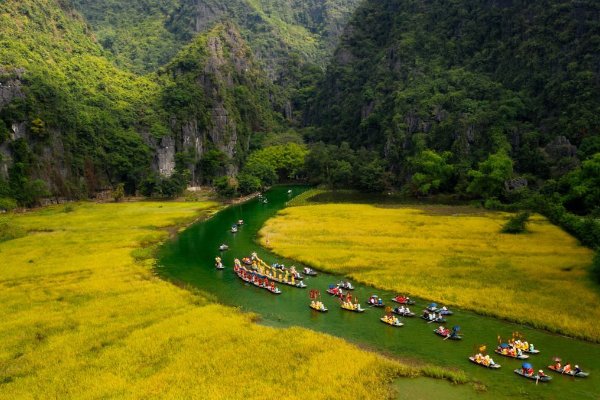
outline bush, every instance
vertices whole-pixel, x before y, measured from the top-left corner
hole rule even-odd
[[[530,216],[529,212],[522,212],[509,219],[509,220],[503,227],[501,231],[502,233],[506,233],[515,234],[522,233],[526,230],[526,225]]]
[[[235,196],[237,192],[238,185],[234,178],[231,178],[227,176],[223,176],[216,179],[213,183],[218,194],[224,197],[230,198]]]
[[[14,210],[17,206],[17,201],[11,198],[0,198],[0,211],[9,211]]]
[[[259,178],[249,174],[240,174],[238,177],[238,189],[242,195],[253,193],[261,189],[261,181]]]
[[[124,185],[123,183],[119,183],[115,189],[113,193],[113,198],[115,202],[120,202],[124,197],[125,196]]]

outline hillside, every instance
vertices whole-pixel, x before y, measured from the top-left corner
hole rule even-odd
[[[94,195],[97,191],[124,183],[126,192],[133,193],[139,190],[147,194],[171,195],[191,179],[193,183],[209,180],[216,173],[234,173],[249,150],[261,142],[253,133],[270,131],[278,123],[270,102],[270,85],[255,64],[250,50],[235,27],[230,24],[218,24],[211,30],[197,37],[157,73],[142,77],[118,68],[109,60],[78,13],[61,2],[29,0],[22,2],[8,2],[0,5],[2,43],[0,56],[0,198],[13,197],[22,205],[32,205],[47,195],[80,198]],[[202,168],[202,158],[211,168]]]
[[[328,57],[334,50],[338,37],[351,13],[358,4],[359,0],[331,0],[323,1],[239,0],[218,1],[210,0],[171,0],[167,1],[149,0],[137,0],[125,2],[116,0],[93,1],[89,0],[71,0],[75,7],[82,12],[96,33],[101,44],[112,53],[118,64],[138,72],[149,72],[166,63],[197,34],[205,32],[224,20],[232,21],[242,28],[242,33],[267,70],[271,71],[271,77],[275,78],[291,55],[297,56],[304,62],[316,63],[324,67]]]
[[[407,182],[417,170],[414,158],[426,150],[433,150],[444,157],[447,162],[458,168],[458,186],[467,184],[467,171],[492,153],[505,152],[511,157],[516,174],[528,177],[531,184],[540,179],[559,178],[579,166],[582,161],[600,150],[600,4],[592,1],[499,2],[495,1],[426,2],[405,0],[369,1],[357,10],[342,38],[310,114],[310,120],[320,131],[313,139],[336,144],[346,140],[355,148],[363,146],[377,150],[384,158],[398,183]]]

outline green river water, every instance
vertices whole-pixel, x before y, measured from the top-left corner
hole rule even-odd
[[[259,314],[264,324],[279,327],[299,326],[334,335],[385,354],[464,370],[470,378],[485,385],[488,391],[478,393],[470,386],[454,386],[444,382],[431,379],[399,379],[396,385],[401,398],[441,398],[445,400],[470,398],[585,399],[600,399],[600,345],[572,339],[462,310],[456,310],[453,316],[448,317],[448,326],[459,325],[465,337],[462,341],[443,340],[432,332],[435,327],[418,318],[403,318],[404,327],[394,328],[379,322],[384,310],[362,306],[368,309],[362,315],[341,310],[338,302],[325,292],[329,284],[339,282],[343,277],[322,273],[315,277],[306,277],[307,290],[280,285],[282,295],[273,295],[264,290],[245,284],[232,272],[233,259],[248,256],[254,250],[267,262],[277,262],[302,268],[301,264],[273,255],[256,244],[256,235],[266,220],[274,216],[290,198],[307,189],[299,186],[281,186],[267,192],[268,203],[264,204],[257,199],[225,209],[208,220],[191,226],[161,248],[157,270],[165,277],[180,282],[184,282],[216,296],[219,302]],[[536,369],[542,369],[554,378],[550,383],[538,385],[513,373],[522,362],[492,354],[498,335],[509,337],[513,331],[521,332],[542,351],[528,360]],[[587,378],[571,378],[548,371],[546,367],[555,355],[579,365],[592,375]],[[503,366],[498,370],[489,370],[470,363],[467,358],[479,344],[486,344],[496,362]],[[354,295],[363,303],[372,294],[377,294],[390,305],[393,293],[355,283]],[[315,312],[308,308],[308,291],[313,288],[320,290],[329,312],[324,314]],[[218,247],[221,243],[229,244],[230,250],[221,253],[226,269],[221,271],[214,269],[214,258],[220,254]],[[231,225],[241,218],[246,222],[235,235],[230,232]],[[429,301],[416,299],[418,303],[410,309],[419,313]],[[286,192],[291,188],[292,194]]]

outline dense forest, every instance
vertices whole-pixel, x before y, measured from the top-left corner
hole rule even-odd
[[[245,0],[213,1],[25,0],[0,3],[0,198],[4,208],[34,205],[45,196],[81,198],[121,185],[126,193],[170,197],[178,195],[188,185],[211,184],[224,196],[248,193],[277,182],[295,180],[369,192],[397,191],[412,197],[444,196],[457,201],[480,201],[490,208],[520,207],[541,210],[572,231],[581,230],[582,220],[570,213],[590,216],[586,223],[594,228],[600,212],[600,8],[598,2],[557,0],[531,3],[508,1],[315,0],[311,1]],[[593,241],[598,230],[587,227]]]

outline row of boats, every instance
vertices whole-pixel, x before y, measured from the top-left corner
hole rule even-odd
[[[282,264],[268,265],[254,253],[249,257],[234,260],[234,271],[240,279],[247,283],[266,290],[273,294],[281,294],[281,290],[277,287],[276,282],[299,288],[307,288],[303,281],[303,274],[309,276],[316,276],[317,272],[309,268],[304,268],[301,275],[294,267],[287,268]],[[387,307],[383,299],[376,295],[371,295],[366,302],[369,307],[380,308],[386,307],[387,313],[380,317],[381,322],[394,327],[403,327],[403,323],[396,315],[413,318],[416,314],[407,307],[416,303],[407,296],[399,295],[390,300],[400,305],[395,307]],[[519,338],[514,339],[498,344],[494,352],[499,355],[510,358],[524,360],[540,352],[533,344]],[[348,281],[343,281],[328,286],[327,293],[340,299],[340,308],[351,312],[362,313],[367,310],[362,307],[357,298],[351,295],[350,291],[354,290],[354,286]],[[454,313],[445,306],[440,307],[435,303],[431,303],[424,309],[421,318],[429,323],[435,322],[446,323],[446,317]],[[540,370],[536,373],[530,363],[524,362],[522,368],[514,369],[515,373],[525,378],[541,382],[549,382],[552,378]],[[560,359],[555,358],[555,364],[547,366],[550,370],[566,375],[581,378],[586,377],[590,374],[582,370],[576,365],[574,369],[567,363],[564,367],[560,363]],[[498,369],[502,367],[489,356],[481,352],[467,358],[470,362],[489,369]],[[461,340],[460,327],[455,325],[451,330],[441,325],[432,332],[446,340]],[[320,299],[320,293],[315,290],[311,290],[309,307],[316,312],[325,313],[329,310]],[[217,269],[223,269],[222,260],[217,256],[215,265]]]

